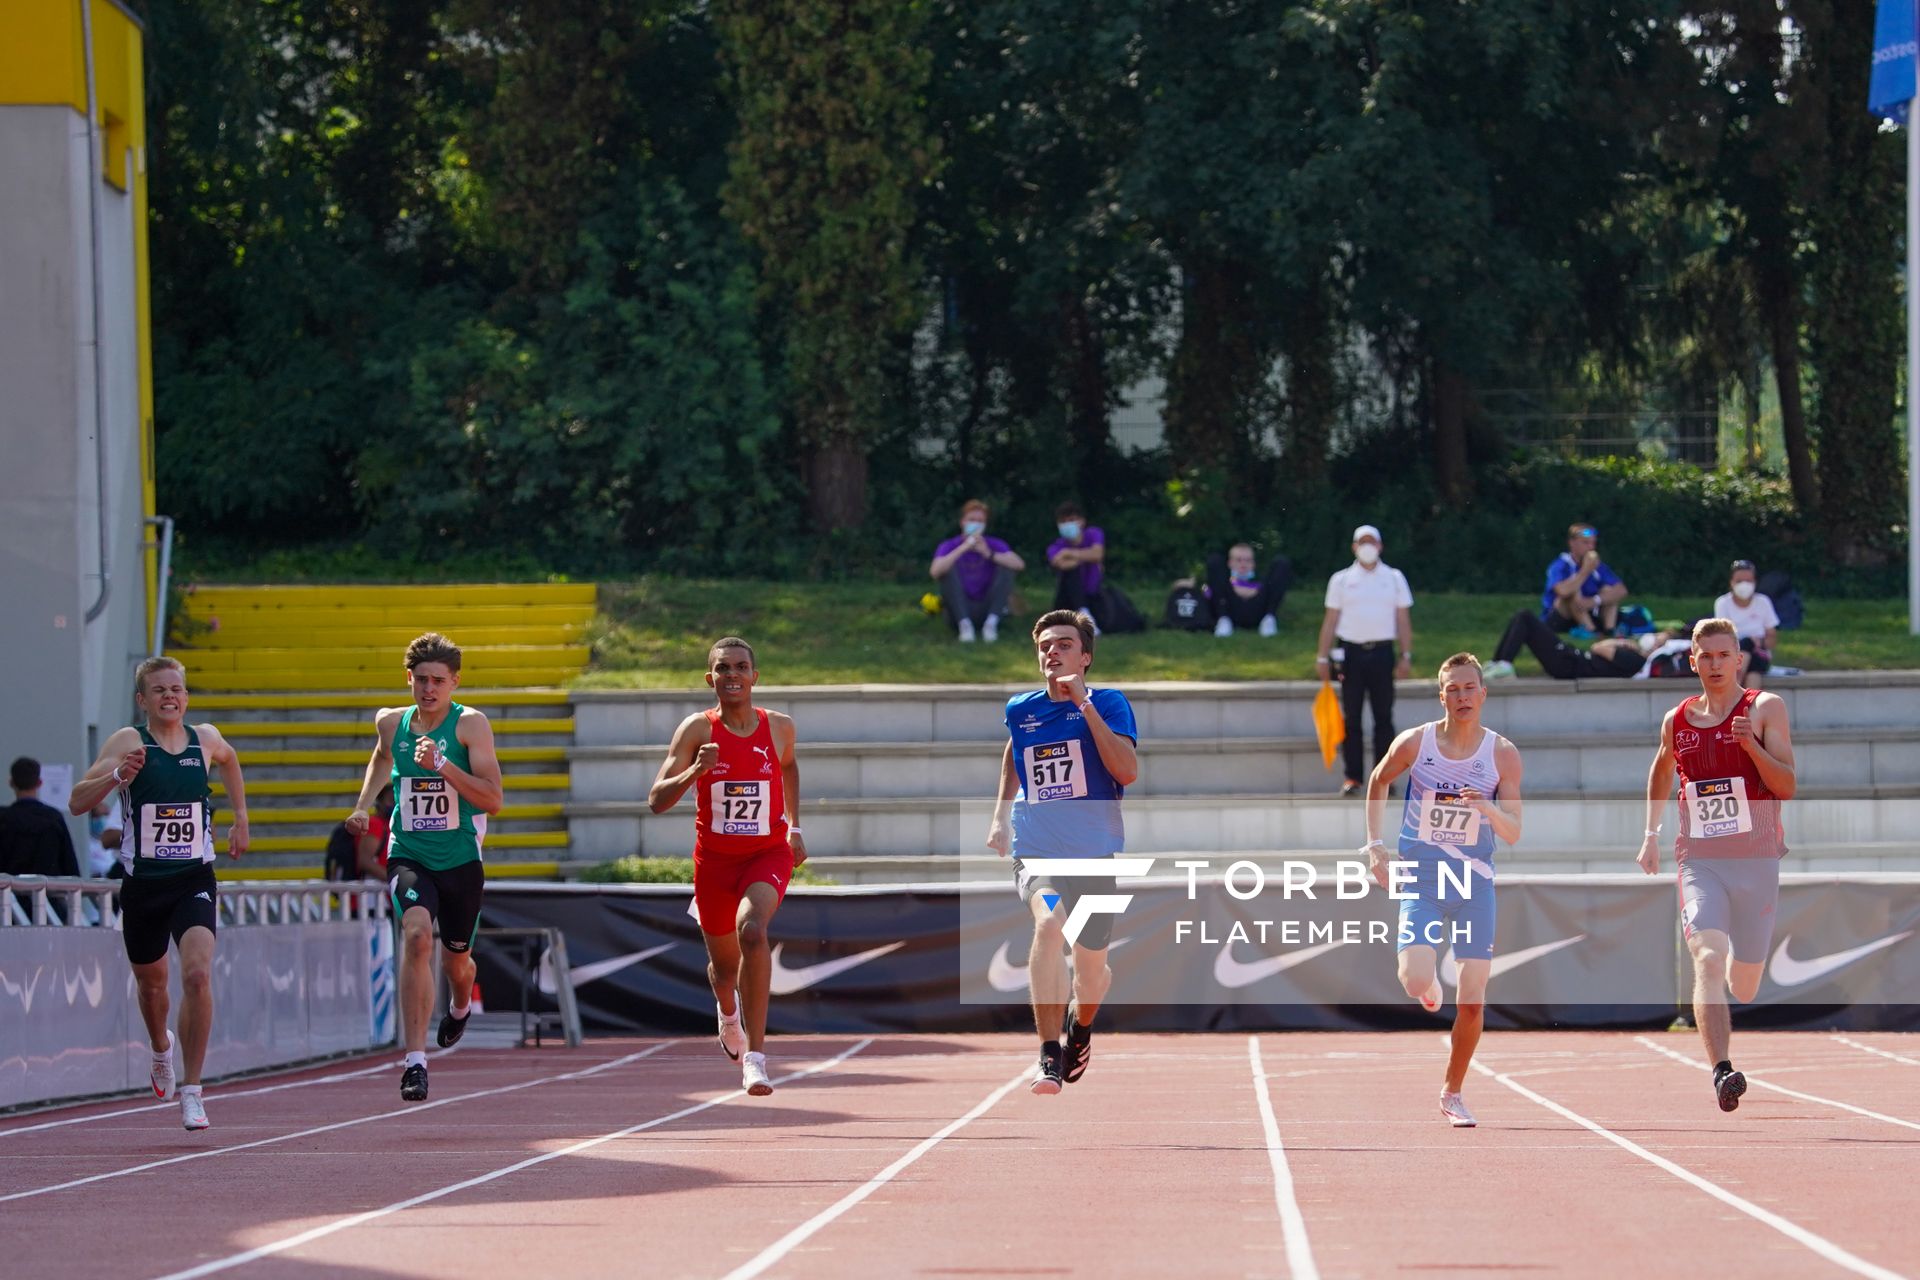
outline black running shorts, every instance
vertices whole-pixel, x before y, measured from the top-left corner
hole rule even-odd
[[[166,874],[130,876],[122,881],[120,892],[123,940],[129,960],[135,964],[151,964],[165,957],[170,938],[178,942],[190,928],[201,927],[217,933],[216,881],[212,865],[204,862],[190,870]]]
[[[1112,895],[1118,893],[1115,876],[1068,876],[1054,877],[1037,874],[1024,867],[1020,859],[1013,860],[1017,890],[1023,902],[1031,903],[1039,895],[1058,896],[1053,911],[1063,923],[1070,917],[1077,902],[1085,895]],[[1105,950],[1110,942],[1116,917],[1108,913],[1094,913],[1087,918],[1073,945],[1091,950]],[[1089,865],[1108,859],[1087,859]]]
[[[477,859],[446,870],[432,870],[403,857],[392,857],[387,866],[389,885],[396,916],[403,917],[410,908],[423,907],[438,923],[443,947],[452,952],[469,951],[479,924],[485,879],[483,864]]]

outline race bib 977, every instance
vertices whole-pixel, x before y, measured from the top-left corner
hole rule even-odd
[[[1456,791],[1435,789],[1419,808],[1416,837],[1422,843],[1463,847],[1477,844],[1480,838],[1482,814]]]

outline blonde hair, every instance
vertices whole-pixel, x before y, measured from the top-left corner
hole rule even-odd
[[[136,693],[144,693],[146,682],[151,675],[162,670],[170,669],[179,671],[184,684],[186,673],[184,665],[177,659],[163,655],[148,658],[139,664],[135,672]]]
[[[1737,646],[1737,633],[1734,623],[1727,619],[1715,617],[1702,619],[1694,626],[1691,639],[1693,647],[1699,647],[1701,641],[1706,637],[1723,635],[1735,640]]]
[[[1475,655],[1469,652],[1462,651],[1454,654],[1443,661],[1438,670],[1437,676],[1439,684],[1444,687],[1448,671],[1460,665],[1471,665],[1484,683],[1485,679],[1482,665]]]

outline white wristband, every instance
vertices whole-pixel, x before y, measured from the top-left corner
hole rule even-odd
[[[1386,849],[1384,842],[1378,839],[1371,839],[1362,846],[1362,852],[1367,852],[1374,848]]]
[[[803,831],[801,827],[795,826],[790,826],[788,834],[791,836],[794,835],[803,835]]]
[[[111,776],[113,780],[116,784],[124,786],[125,783],[121,776],[120,770],[118,766],[112,771]]]
[[[1661,825],[1645,831],[1645,837],[1651,837],[1655,838],[1659,837],[1663,829]]]

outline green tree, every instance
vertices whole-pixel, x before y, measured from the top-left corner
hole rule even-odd
[[[937,171],[937,144],[926,119],[924,95],[931,63],[924,36],[929,7],[919,0],[783,0],[762,5],[725,0],[711,9],[738,117],[725,208],[761,256],[761,284],[776,316],[788,407],[796,424],[812,515],[827,530],[857,526],[868,511],[868,449],[900,406],[905,343],[923,309],[921,283],[908,252],[918,193]]]

